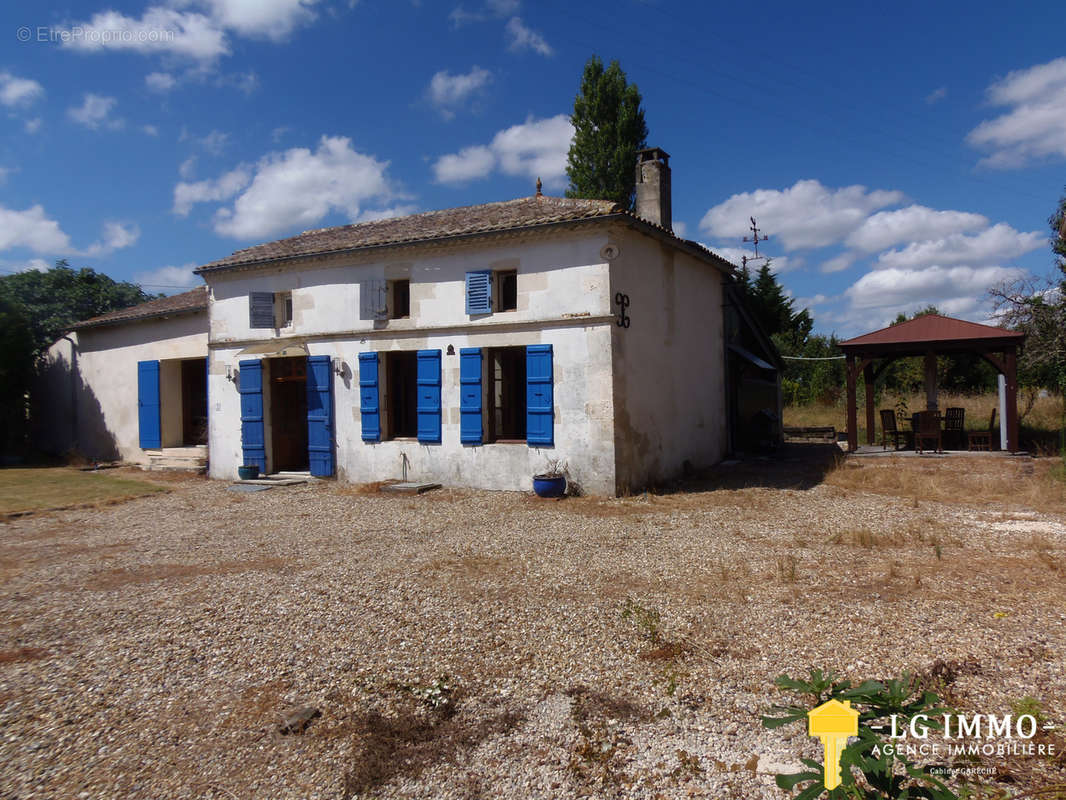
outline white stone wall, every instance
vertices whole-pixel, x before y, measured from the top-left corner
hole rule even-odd
[[[636,490],[681,474],[685,460],[697,468],[715,463],[724,457],[728,444],[725,390],[722,295],[722,275],[716,268],[651,237],[632,230],[619,229],[612,238],[620,252],[610,265],[612,300],[617,292],[628,294],[630,327],[612,327],[616,463],[618,491]]]
[[[72,360],[70,343],[62,338],[47,352],[43,381],[34,410],[37,442],[46,450],[62,453],[75,448],[89,458],[106,459],[116,458],[136,463],[147,463],[148,457],[139,445],[137,365],[139,361],[206,358],[208,349],[207,318],[206,311],[160,319],[89,328],[70,335],[77,343],[77,355]],[[162,411],[164,434],[180,425],[180,398],[164,395]],[[72,429],[71,396],[77,396],[77,442]],[[164,371],[176,372],[180,382],[180,368],[175,363],[161,365],[161,383]],[[76,374],[71,374],[71,364],[76,365]]]
[[[521,241],[411,251],[402,259],[360,259],[329,265],[211,276],[210,450],[212,478],[233,478],[241,461],[239,392],[227,375],[237,368],[240,351],[254,341],[291,337],[306,341],[310,355],[330,355],[346,366],[333,383],[337,477],[357,483],[401,478],[403,456],[409,463],[408,479],[490,489],[529,490],[533,474],[542,471],[548,458],[566,460],[572,476],[593,494],[614,493],[614,438],[612,405],[610,296],[607,266],[599,252],[607,237],[602,231],[595,234],[559,233]],[[459,442],[459,351],[465,347],[520,346],[545,343],[553,344],[555,447],[539,448],[510,442],[471,446]],[[363,443],[358,386],[359,352],[434,349],[442,350],[442,443],[427,445],[409,439]],[[470,318],[465,314],[465,272],[482,269],[518,270],[518,310]],[[370,278],[408,277],[411,282],[411,318],[385,321],[359,320],[359,283]],[[248,295],[249,291],[293,291],[294,325],[285,331],[248,329]]]

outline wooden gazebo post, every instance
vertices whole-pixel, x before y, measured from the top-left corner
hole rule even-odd
[[[863,367],[865,395],[867,440],[867,445],[873,445],[875,442],[875,408],[874,371],[872,361],[867,360]]]
[[[846,376],[847,400],[846,415],[848,451],[853,453],[857,448],[857,432],[856,365],[856,357],[849,354],[846,358]]]

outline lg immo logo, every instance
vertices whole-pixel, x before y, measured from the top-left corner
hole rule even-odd
[[[898,715],[891,715],[889,726],[870,726],[874,729],[883,731],[887,727],[889,741],[879,748],[881,753],[914,756],[949,756],[972,755],[997,756],[1055,756],[1055,742],[1032,742],[1039,730],[1052,731],[1055,726],[1049,722],[1041,726],[1035,715],[955,714],[946,713],[938,718],[942,741],[929,741],[931,727],[929,715],[921,714],[902,720]]]

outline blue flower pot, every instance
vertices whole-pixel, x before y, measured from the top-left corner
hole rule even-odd
[[[548,476],[538,475],[533,477],[533,488],[536,495],[546,498],[556,498],[564,496],[567,484],[564,476]]]
[[[259,477],[259,465],[245,465],[238,467],[238,475],[241,480],[252,480]]]

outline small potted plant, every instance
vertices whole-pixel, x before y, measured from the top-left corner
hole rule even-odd
[[[245,464],[238,467],[238,475],[241,480],[252,480],[258,478],[260,470],[258,465],[254,464]]]
[[[566,469],[566,464],[558,459],[548,459],[546,469],[539,474],[533,476],[533,485],[534,491],[537,496],[548,498],[558,498],[564,496],[567,488]]]

